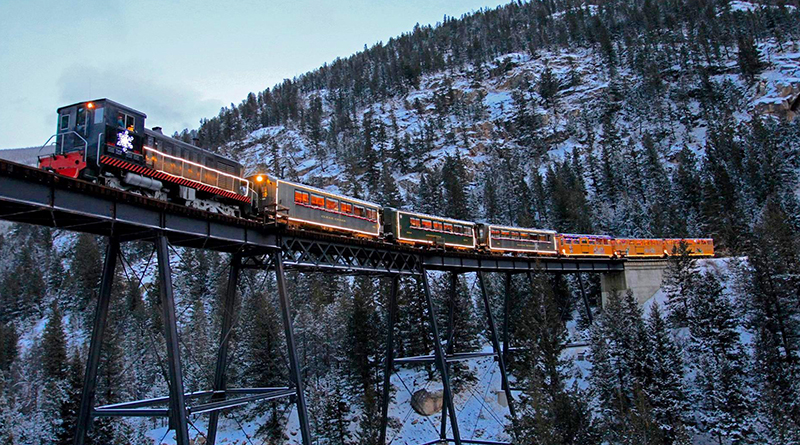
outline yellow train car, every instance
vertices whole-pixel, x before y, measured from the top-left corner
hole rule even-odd
[[[679,246],[682,241],[686,243],[691,256],[708,257],[713,257],[715,253],[713,239],[705,238],[701,239],[664,239],[664,254],[668,256],[674,255],[679,250]]]
[[[559,254],[563,256],[602,257],[611,257],[614,255],[613,244],[613,238],[602,235],[574,234],[560,234],[556,236]]]
[[[622,238],[614,239],[614,249],[615,255],[619,257],[642,258],[659,258],[665,256],[665,244],[663,239],[644,239]]]

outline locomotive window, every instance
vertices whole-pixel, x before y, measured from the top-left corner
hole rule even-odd
[[[453,226],[454,225],[445,223],[444,226],[444,230],[448,232],[453,232]]]
[[[311,205],[314,206],[320,207],[324,207],[324,198],[321,196],[312,194],[310,200]]]
[[[422,219],[421,222],[422,227],[426,229],[431,229],[432,227],[432,223],[430,220],[426,220]]]
[[[104,108],[102,107],[97,107],[96,109],[95,107],[94,118],[94,124],[98,124],[103,122],[104,112]]]
[[[588,240],[586,239],[581,239],[581,243],[584,244],[588,244]]]
[[[410,225],[413,227],[419,227],[420,225],[420,220],[417,218],[410,218]]]
[[[127,115],[126,118],[126,128],[130,131],[134,131],[135,122],[135,118],[133,116]]]
[[[329,198],[326,198],[326,208],[329,210],[338,210],[338,200]]]
[[[345,202],[341,202],[341,212],[350,214],[351,212],[352,214],[352,204]]]
[[[86,124],[86,113],[84,108],[80,106],[77,110],[77,118],[76,125],[78,126],[82,126]]]
[[[358,205],[354,206],[354,214],[357,216],[361,217],[365,217],[366,215],[365,209],[363,206],[359,206]]]
[[[371,209],[367,208],[366,211],[366,217],[369,219],[376,220],[377,218],[377,212],[375,209]]]
[[[298,190],[295,190],[295,203],[304,204],[308,204],[309,202],[309,194]]]
[[[60,130],[62,131],[66,131],[69,127],[69,114],[62,114],[60,118]]]
[[[442,223],[437,221],[438,222],[433,222],[433,228],[436,230],[442,230],[443,226],[442,227]]]

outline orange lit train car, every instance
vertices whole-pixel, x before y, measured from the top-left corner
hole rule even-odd
[[[612,257],[614,254],[613,238],[603,235],[561,234],[557,236],[558,252],[564,256],[583,256],[606,257]]]
[[[664,239],[664,254],[668,256],[676,254],[679,249],[680,242],[683,241],[687,244],[690,256],[714,256],[714,248],[713,239]]]
[[[648,258],[659,258],[665,256],[665,243],[663,239],[642,239],[618,238],[614,240],[614,251],[617,257]]]

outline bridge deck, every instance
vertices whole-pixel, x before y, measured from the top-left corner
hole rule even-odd
[[[552,258],[490,255],[482,253],[408,247],[378,240],[356,239],[345,236],[271,226],[258,221],[216,214],[144,197],[136,194],[50,173],[27,166],[0,159],[0,219],[107,236],[116,235],[123,241],[149,238],[164,232],[172,245],[228,252],[240,252],[245,256],[262,255],[280,248],[284,253],[286,265],[294,268],[335,270],[345,272],[386,273],[418,273],[421,269],[440,270],[518,272],[537,270],[568,272],[605,272],[624,269],[624,261],[608,259]]]

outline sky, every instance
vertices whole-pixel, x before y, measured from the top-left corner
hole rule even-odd
[[[422,25],[439,23],[445,15],[452,18],[484,7],[493,8],[508,1],[486,0],[343,0],[333,1],[311,0],[219,0],[215,1],[151,0],[122,1],[114,0],[0,0],[0,148],[41,146],[55,131],[57,107],[87,100],[109,98],[147,113],[147,127],[160,126],[168,133],[198,127],[200,119],[216,116],[221,107],[240,103],[249,92],[259,91],[330,62],[409,31],[418,23]]]

